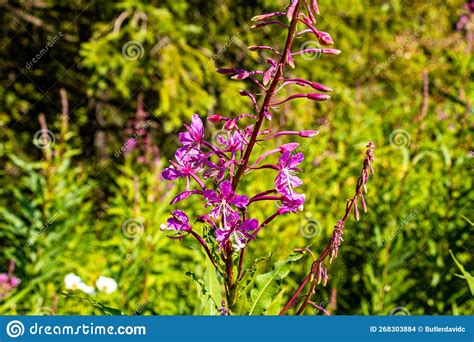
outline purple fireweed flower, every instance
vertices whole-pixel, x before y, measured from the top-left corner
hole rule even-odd
[[[212,206],[215,208],[210,212],[209,216],[215,219],[223,218],[224,227],[229,227],[229,224],[239,216],[232,206],[239,208],[243,208],[248,205],[249,201],[248,197],[244,195],[237,195],[232,189],[232,185],[229,180],[225,180],[220,184],[220,188],[216,191],[212,190],[204,190],[204,196],[207,201],[206,206]]]
[[[0,300],[1,300],[16,287],[21,283],[21,280],[13,275],[15,264],[13,260],[12,261],[11,259],[8,273],[1,273],[0,276]]]
[[[304,157],[303,153],[299,152],[300,153],[293,154],[290,152],[285,152],[280,158],[277,165],[279,172],[275,179],[274,184],[276,189],[280,194],[284,195],[288,195],[293,193],[293,189],[303,184],[303,182],[295,175],[302,170],[296,167],[303,161]]]
[[[170,161],[172,166],[165,169],[162,173],[163,178],[167,180],[174,180],[178,178],[187,178],[189,189],[189,182],[191,177],[195,179],[199,182],[196,174],[202,170],[202,166],[206,159],[206,156],[198,150],[192,148],[182,147],[177,150],[175,154],[176,162]]]
[[[230,132],[230,131],[225,134],[220,134],[217,138],[220,145],[224,147],[222,151],[229,152],[234,152],[243,150],[247,144],[248,134],[236,128],[234,132]]]
[[[280,215],[302,211],[306,196],[295,191],[304,182],[298,177],[299,165],[304,159],[303,153],[295,151],[300,144],[291,142],[274,146],[260,152],[260,156],[256,158],[254,147],[267,141],[285,139],[293,137],[312,138],[319,132],[315,130],[291,131],[286,129],[274,130],[264,126],[266,120],[271,121],[273,107],[295,99],[303,99],[313,101],[324,101],[330,98],[326,93],[333,90],[324,85],[300,78],[288,78],[287,67],[295,67],[295,56],[308,53],[335,55],[341,51],[325,47],[334,43],[329,33],[317,30],[316,15],[320,14],[316,0],[290,0],[285,12],[278,12],[260,15],[253,18],[256,23],[252,28],[259,28],[277,24],[287,29],[288,33],[285,45],[279,48],[262,44],[249,47],[249,51],[256,51],[266,58],[267,67],[252,71],[238,68],[222,68],[217,71],[234,79],[251,81],[258,91],[241,90],[239,95],[249,97],[253,112],[230,117],[214,114],[208,116],[208,121],[222,124],[222,131],[211,141],[204,140],[204,125],[198,116],[194,114],[192,122],[179,137],[182,146],[176,153],[176,160],[162,173],[165,178],[171,180],[186,178],[189,186],[170,202],[174,204],[193,195],[202,196],[207,211],[197,213],[197,221],[206,226],[208,234],[204,238],[191,228],[188,217],[182,212],[176,209],[164,228],[180,232],[176,238],[181,238],[189,234],[199,241],[214,267],[224,278],[227,303],[223,304],[222,312],[231,314],[236,303],[234,290],[236,284],[242,279],[245,249],[250,239],[255,239],[258,233]],[[326,283],[328,278],[327,269],[323,262],[327,255],[332,258],[336,256],[342,237],[343,222],[338,222],[328,247],[320,258],[314,262],[310,272],[281,313],[295,306],[303,296],[299,295],[306,285],[311,282],[307,296],[295,313],[302,314],[307,304],[318,305],[310,301],[315,289],[315,281]],[[260,189],[260,193],[247,196],[237,194],[242,179],[251,174],[259,174],[265,177],[265,172],[276,173],[272,189]],[[362,207],[366,210],[365,200],[360,192],[369,177],[373,155],[369,146],[361,178],[359,179],[356,196],[348,206],[347,211],[353,206],[357,212],[355,200],[361,197]],[[293,39],[305,32],[315,34],[323,48],[294,50]],[[276,203],[279,207],[277,211],[262,220],[250,219],[255,203]],[[292,91],[293,85],[299,88],[308,87],[311,93],[288,92],[283,100],[275,95],[281,90]],[[212,179],[216,184],[216,190],[210,189],[202,180]],[[191,177],[198,183],[200,189],[189,189]],[[279,154],[278,163],[268,161],[273,154]],[[286,16],[289,20],[288,24],[281,22],[278,17]],[[233,253],[240,250],[239,256]]]
[[[224,178],[226,170],[228,169],[228,163],[226,163],[222,158],[218,160],[220,161],[216,164],[208,160],[206,164],[207,168],[203,173],[203,178],[205,179],[214,178],[214,179],[216,183],[220,182]]]
[[[18,278],[14,276],[12,276],[9,281],[10,286],[13,288],[18,286],[21,282],[22,281]]]
[[[459,31],[466,30],[467,32],[468,28],[468,25],[470,16],[474,13],[474,0],[469,0],[465,5],[465,9],[468,11],[459,18],[459,20],[456,25],[456,29]]]
[[[190,225],[188,216],[182,211],[180,210],[174,210],[172,214],[172,217],[167,220],[167,224],[161,226],[162,231],[163,230],[171,230],[183,232],[187,232],[191,231],[191,227]]]
[[[178,134],[179,140],[183,146],[198,146],[203,141],[204,133],[204,127],[202,121],[197,114],[194,114],[192,118],[191,126],[185,125],[186,131]]]
[[[9,278],[7,273],[3,273],[1,274],[0,275],[0,284],[4,284],[7,283]]]
[[[278,214],[283,215],[281,214],[290,213],[288,212],[296,213],[303,210],[303,204],[305,200],[305,195],[303,194],[294,193],[287,195],[283,195],[281,199],[281,205],[279,209],[278,210]]]
[[[250,219],[243,222],[239,221],[233,222],[231,229],[216,229],[216,239],[219,243],[219,249],[222,249],[229,240],[232,242],[232,246],[235,250],[239,250],[245,247],[246,244],[249,239],[254,239],[254,236],[250,232],[255,230],[258,226],[258,220],[254,219]]]

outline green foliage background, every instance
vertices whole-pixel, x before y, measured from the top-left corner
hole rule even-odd
[[[251,30],[249,20],[254,15],[284,8],[286,1],[207,1],[195,0],[143,1],[21,0],[0,2],[0,166],[0,260],[3,273],[13,258],[21,285],[0,303],[0,314],[108,314],[113,307],[126,314],[217,314],[203,288],[215,299],[220,296],[201,249],[190,238],[180,242],[169,240],[159,227],[169,215],[169,201],[176,191],[157,177],[176,147],[176,133],[193,113],[237,115],[251,110],[246,98],[238,96],[238,89],[252,89],[248,84],[227,79],[214,71],[216,66],[258,67],[266,58],[245,49],[249,45],[281,45],[285,33],[278,29]],[[317,300],[334,314],[389,314],[401,306],[413,314],[472,314],[474,307],[469,284],[473,267],[472,116],[474,63],[472,49],[465,32],[457,32],[454,27],[464,11],[463,1],[334,0],[321,2],[318,28],[331,34],[341,56],[297,60],[294,74],[333,87],[332,100],[323,104],[296,102],[284,107],[270,124],[297,129],[318,128],[322,133],[309,141],[301,141],[306,158],[302,169],[307,200],[303,214],[277,219],[248,250],[246,268],[263,282],[274,267],[282,276],[273,296],[266,298],[261,313],[276,314],[307,271],[312,260],[307,256],[292,264],[291,270],[277,268],[298,247],[309,246],[317,254],[322,251],[355,186],[367,141],[376,144],[375,176],[369,181],[368,211],[359,222],[348,220],[339,259],[330,267],[328,287],[317,287]],[[115,155],[131,135],[124,130],[136,111],[138,94],[142,94],[152,127],[153,144],[160,149],[160,160],[155,163],[138,163],[139,153]],[[63,278],[72,271],[91,284],[102,274],[118,281],[117,292],[92,296],[64,290]],[[40,113],[44,113],[56,140],[50,155],[32,144]],[[272,181],[254,175],[241,185],[251,193],[266,189]],[[144,51],[136,61],[124,58],[122,47],[129,41],[139,41]],[[69,100],[69,126],[62,125],[59,89],[66,88]],[[122,226],[129,219],[139,219],[145,230],[131,237],[122,233]],[[60,31],[62,37],[29,69],[27,65]],[[405,141],[393,141],[394,135],[401,132]],[[314,228],[309,239],[300,232]],[[262,216],[273,208],[260,207]]]

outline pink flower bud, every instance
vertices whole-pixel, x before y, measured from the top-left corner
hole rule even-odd
[[[323,54],[335,55],[339,55],[341,52],[340,50],[331,48],[323,48],[322,51]]]
[[[290,152],[294,151],[299,145],[299,143],[288,143],[286,144],[285,144],[280,147],[280,151],[281,153]]]
[[[224,129],[231,130],[236,127],[236,121],[237,120],[233,119],[228,121],[224,124]]]
[[[357,202],[357,195],[354,199],[354,218],[357,220],[355,221],[359,221],[359,214]]]
[[[254,16],[251,20],[252,21],[259,21],[266,20],[273,17],[278,16],[282,16],[286,14],[285,12],[275,12],[271,13]]]
[[[310,85],[313,89],[315,89],[319,91],[325,92],[329,92],[333,91],[333,89],[328,87],[324,85],[313,82],[311,82]]]
[[[330,96],[325,94],[308,94],[306,97],[309,99],[316,101],[324,101],[330,99]]]
[[[209,116],[208,116],[207,120],[211,122],[217,123],[221,121],[225,121],[229,120],[229,119],[222,116],[218,114],[214,114]]]
[[[271,121],[272,118],[270,112],[266,107],[264,111],[265,118],[269,121]]]
[[[318,16],[320,13],[319,8],[317,2],[317,0],[312,0],[312,6],[314,11]]]
[[[319,40],[321,44],[326,45],[330,45],[334,44],[334,42],[330,35],[326,32],[322,31],[318,31],[317,35]]]
[[[296,8],[297,3],[298,5],[298,0],[292,0],[292,2],[288,9],[287,13],[287,17],[290,23],[293,17],[294,12]]]
[[[295,64],[293,59],[291,55],[291,52],[288,48],[287,53],[287,61],[288,65],[289,65],[293,68],[295,68]]]
[[[304,131],[299,132],[299,136],[302,137],[308,138],[311,137],[315,136],[320,132],[316,130],[306,130]]]

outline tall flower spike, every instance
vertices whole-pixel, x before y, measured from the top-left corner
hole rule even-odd
[[[286,39],[284,45],[276,47],[269,44],[250,46],[248,50],[260,53],[267,64],[258,70],[247,70],[232,67],[216,69],[220,73],[226,75],[237,81],[250,81],[250,86],[256,89],[240,90],[240,95],[250,98],[252,112],[230,117],[219,114],[209,115],[208,124],[218,126],[218,131],[207,141],[203,122],[197,114],[192,116],[191,122],[179,136],[181,146],[176,150],[175,159],[163,173],[165,179],[176,181],[182,178],[186,179],[186,188],[171,201],[172,205],[182,205],[182,201],[192,197],[198,209],[196,224],[205,225],[206,240],[192,228],[190,216],[176,208],[162,229],[177,231],[177,239],[189,236],[196,238],[214,267],[224,280],[227,308],[221,308],[222,313],[231,314],[235,305],[236,286],[242,275],[245,251],[251,241],[256,240],[258,231],[265,229],[279,216],[296,213],[302,210],[306,195],[295,190],[302,188],[303,182],[298,176],[304,153],[295,151],[299,143],[286,141],[254,156],[255,144],[267,141],[288,140],[294,136],[301,138],[313,138],[319,131],[309,128],[299,132],[286,129],[278,131],[262,126],[270,121],[273,107],[294,100],[324,101],[330,98],[326,93],[333,90],[329,87],[309,80],[287,76],[287,69],[296,67],[295,56],[306,53],[320,53],[328,56],[337,55],[340,51],[332,48],[306,49],[299,51],[292,49],[293,41],[298,33],[308,32],[316,35],[322,45],[330,45],[334,43],[329,34],[316,28],[316,15],[320,14],[316,0],[291,0],[284,11],[258,15],[251,19],[256,23],[251,28],[286,29]],[[327,267],[322,263],[325,256],[330,254],[332,258],[336,257],[342,238],[342,228],[347,216],[338,223],[324,256],[314,263],[304,283],[283,311],[295,306],[299,300],[298,295],[311,278],[312,288],[297,313],[301,313],[307,304],[317,307],[310,299],[314,292],[314,279],[324,284],[328,281]],[[249,178],[265,169],[274,179],[271,189],[263,189],[256,195],[237,190],[244,176]],[[367,182],[374,155],[368,152],[364,163],[363,174],[358,184],[358,191],[349,206],[349,212],[360,195],[365,210],[365,201],[359,193]],[[261,211],[253,209],[256,203],[272,202],[278,209],[269,216],[259,221],[254,215],[261,215]],[[308,93],[293,92],[293,87],[311,89]],[[276,94],[284,89],[287,93],[285,99],[277,99]],[[289,24],[284,23],[286,15]]]
[[[311,270],[282,310],[279,315],[284,315],[289,309],[298,304],[298,299],[305,286],[309,283],[311,284],[307,294],[305,295],[305,299],[297,311],[297,314],[301,314],[309,303],[314,293],[315,286],[322,282],[325,287],[328,277],[327,269],[324,268],[323,263],[327,257],[330,263],[337,257],[341,242],[343,241],[343,231],[344,225],[354,207],[356,219],[358,219],[357,198],[362,192],[363,187],[365,187],[368,179],[368,174],[369,170],[373,173],[372,163],[374,160],[374,152],[375,146],[371,141],[367,145],[366,155],[365,155],[361,174],[358,180],[353,198],[347,202],[344,216],[336,224],[331,238],[327,246],[319,258],[312,263]]]

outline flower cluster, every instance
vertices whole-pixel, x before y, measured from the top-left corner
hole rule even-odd
[[[468,31],[469,29],[469,22],[473,20],[474,19],[470,19],[474,16],[474,0],[469,0],[465,5],[466,13],[460,16],[459,20],[456,25],[456,29],[459,31],[463,31],[464,30]]]
[[[87,294],[95,294],[95,288],[83,282],[81,278],[75,274],[69,273],[64,277],[64,282],[66,289],[73,290],[79,290]],[[115,292],[118,286],[116,281],[112,278],[106,277],[101,275],[96,281],[95,285],[99,291],[108,294]]]
[[[208,115],[206,124],[199,115],[194,114],[191,121],[178,136],[179,146],[171,163],[162,173],[163,178],[172,181],[184,180],[186,186],[171,202],[172,206],[191,196],[202,203],[202,211],[192,220],[183,210],[175,209],[166,224],[162,224],[161,229],[174,232],[171,238],[181,239],[188,235],[195,237],[202,246],[215,268],[224,278],[228,312],[232,312],[236,285],[240,278],[244,253],[249,241],[257,239],[257,233],[279,216],[302,211],[306,196],[300,189],[303,183],[299,176],[302,171],[299,167],[304,159],[304,153],[298,150],[299,144],[295,142],[270,145],[279,147],[256,153],[254,145],[293,137],[312,138],[318,134],[317,130],[290,131],[262,127],[271,120],[280,105],[302,99],[319,102],[331,98],[327,93],[333,91],[330,87],[308,80],[289,76],[287,69],[296,67],[298,56],[306,54],[337,55],[341,51],[326,47],[335,43],[329,34],[316,28],[316,16],[320,13],[316,0],[292,0],[286,10],[256,16],[251,20],[255,22],[252,28],[259,29],[271,26],[282,27],[287,30],[287,38],[284,46],[279,48],[265,45],[250,46],[248,50],[261,52],[267,63],[260,70],[249,70],[233,67],[216,69],[219,73],[230,76],[233,80],[248,80],[256,91],[240,90],[240,95],[249,99],[251,110],[231,117],[218,114]],[[237,190],[243,176],[266,171],[274,180],[271,188],[256,194],[247,194]],[[319,262],[315,264],[302,286],[282,312],[293,306],[299,300],[298,295],[309,280],[315,278],[319,282],[327,283],[328,275],[327,268]],[[336,256],[342,237],[342,231],[345,218],[339,222],[324,256],[331,254],[331,259]],[[322,47],[307,49],[295,49],[291,46],[296,37],[308,36],[316,37]],[[253,217],[253,204],[262,201],[275,204],[275,212],[266,218]],[[205,128],[209,125],[218,125],[219,134],[209,139]],[[194,222],[204,223],[208,233],[203,237],[193,228]],[[365,210],[365,202],[362,193],[358,192],[352,202],[357,213],[357,197],[361,198]],[[238,269],[235,277],[233,257],[239,251]],[[369,174],[364,174],[360,182],[364,187]],[[310,303],[309,296],[302,308]],[[368,155],[367,166],[373,159]],[[300,89],[309,89],[304,94]]]
[[[360,199],[363,210],[367,213],[367,207],[364,195],[367,191],[367,183],[369,179],[369,175],[374,173],[373,166],[375,145],[370,141],[367,146],[366,154],[364,158],[362,170],[357,182],[354,196],[347,201],[345,212],[343,217],[336,223],[329,243],[318,259],[314,258],[310,271],[280,313],[280,315],[284,315],[288,310],[302,302],[295,314],[302,314],[307,306],[311,306],[327,315],[329,314],[326,310],[315,303],[311,301],[314,291],[316,285],[323,284],[325,287],[329,279],[328,270],[328,266],[325,260],[329,259],[329,265],[337,257],[340,246],[343,240],[344,224],[352,212],[356,220],[359,220],[358,201]],[[307,283],[311,284],[306,295],[301,294]],[[314,256],[312,252],[305,248],[300,250],[309,252]],[[306,298],[302,301],[300,300]]]
[[[315,0],[310,4],[305,1],[294,0],[288,8],[287,12],[276,12],[254,17],[254,28],[259,28],[274,24],[287,27],[289,32],[287,42],[283,50],[267,46],[250,46],[250,50],[271,53],[267,59],[268,67],[264,70],[249,71],[239,68],[223,68],[216,70],[237,80],[249,80],[260,90],[260,95],[242,89],[239,94],[249,98],[255,114],[243,113],[233,118],[215,114],[209,116],[206,121],[220,125],[220,134],[212,140],[206,139],[204,122],[197,114],[193,115],[191,122],[179,136],[180,145],[170,166],[162,172],[164,178],[171,181],[182,179],[186,179],[186,189],[170,202],[174,204],[190,196],[200,196],[205,208],[211,209],[198,217],[198,221],[206,223],[214,232],[213,236],[219,244],[219,249],[241,250],[251,240],[256,238],[256,233],[264,226],[255,218],[251,217],[249,210],[251,204],[258,201],[272,201],[277,203],[277,213],[264,220],[265,224],[277,216],[302,210],[305,199],[305,195],[296,191],[303,183],[298,174],[302,171],[297,167],[304,159],[303,152],[296,152],[299,143],[289,143],[263,153],[250,165],[250,158],[254,145],[260,141],[266,141],[283,136],[313,137],[319,132],[315,130],[295,131],[279,131],[275,132],[271,129],[261,129],[264,120],[271,120],[273,111],[281,104],[301,98],[305,98],[314,101],[323,101],[330,98],[326,93],[333,89],[308,80],[286,76],[283,71],[287,65],[294,68],[296,56],[314,51],[291,51],[291,43],[296,35],[312,34],[316,36],[322,46],[331,45],[333,41],[329,34],[315,28],[315,16],[319,11]],[[242,176],[261,169],[274,170],[274,188],[251,196],[238,194],[236,190]],[[183,237],[192,231],[189,217],[183,211],[176,209],[162,229],[177,231],[177,238]],[[280,91],[286,90],[292,86],[312,89],[321,93],[294,93],[280,100],[274,99]],[[321,48],[321,54],[337,55],[340,51],[328,48]],[[286,16],[290,22],[289,26],[274,18]],[[268,161],[275,153],[278,157],[274,163]],[[306,6],[307,16],[301,11],[304,2]],[[264,97],[259,106],[258,96]],[[300,31],[296,25],[302,25]]]
[[[120,151],[116,151],[115,155],[118,157],[122,151],[125,155],[129,155],[134,151],[138,151],[139,154],[136,160],[139,164],[143,164],[151,166],[160,162],[158,146],[153,145],[151,130],[153,126],[153,122],[149,119],[149,113],[144,110],[144,106],[143,95],[140,93],[137,97],[137,109],[134,118],[128,122],[127,128],[125,130],[125,135],[129,137],[123,145]]]
[[[13,275],[15,264],[13,260],[9,262],[11,263],[10,264],[8,273],[1,273],[0,276],[0,300],[1,300],[16,287],[21,283],[20,279],[16,277]]]

